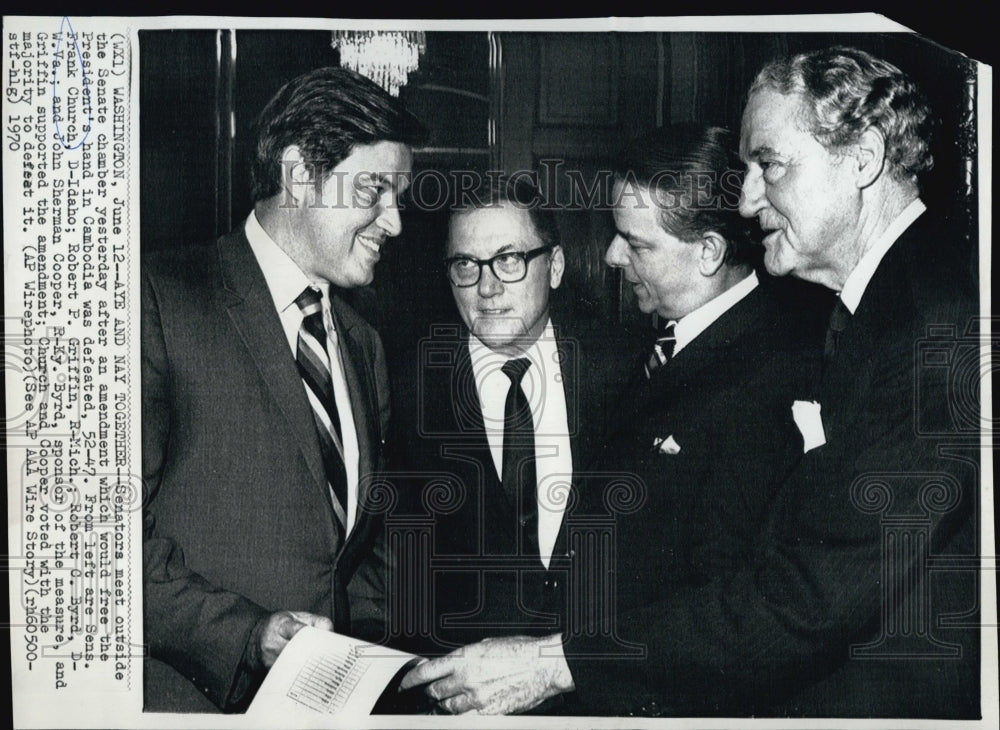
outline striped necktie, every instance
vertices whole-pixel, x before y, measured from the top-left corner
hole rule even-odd
[[[312,408],[319,439],[323,461],[332,499],[333,507],[342,535],[346,535],[347,523],[347,480],[340,418],[336,403],[329,365],[330,361],[326,347],[327,338],[323,320],[322,303],[322,292],[308,286],[295,301],[303,315],[297,341],[296,362]]]
[[[673,354],[676,341],[674,330],[676,323],[675,321],[670,321],[663,328],[658,335],[645,366],[646,377],[650,378],[653,372],[668,362]]]

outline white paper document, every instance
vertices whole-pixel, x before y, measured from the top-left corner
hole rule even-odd
[[[248,717],[255,715],[284,718],[342,714],[351,716],[368,715],[390,683],[405,665],[419,660],[413,655],[311,627],[305,627],[299,631],[284,649],[270,670],[247,713]]]

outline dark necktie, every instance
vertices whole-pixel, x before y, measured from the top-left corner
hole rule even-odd
[[[534,424],[528,400],[520,383],[531,362],[526,357],[507,361],[501,368],[512,382],[505,402],[502,468],[502,485],[512,505],[517,506],[521,537],[521,553],[529,555],[538,555],[537,526],[538,522],[536,493],[537,485],[534,440]]]
[[[341,536],[345,536],[347,528],[347,479],[340,419],[335,399],[326,346],[327,339],[323,320],[321,299],[322,293],[308,286],[295,301],[304,316],[298,334],[296,359],[299,373],[308,391],[318,434],[325,471]]]
[[[676,338],[674,333],[676,322],[670,321],[660,330],[651,352],[645,365],[645,370],[647,378],[651,377],[653,372],[667,363],[673,355],[676,342]]]
[[[843,304],[842,300],[838,297],[831,313],[827,331],[824,349],[824,363],[829,364],[836,355],[839,341],[841,334],[849,324],[852,315],[849,309]]]

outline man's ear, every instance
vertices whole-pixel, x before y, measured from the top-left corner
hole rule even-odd
[[[703,235],[702,239],[694,245],[700,246],[699,259],[699,271],[703,276],[710,277],[714,276],[723,265],[728,247],[728,243],[724,237],[717,232],[709,231]]]
[[[303,207],[312,195],[321,194],[321,190],[309,194],[308,189],[314,185],[314,178],[312,165],[308,162],[299,146],[294,144],[286,147],[282,153],[282,177],[286,200],[290,198],[294,203],[295,207]]]
[[[874,127],[870,127],[860,135],[855,145],[854,171],[856,178],[856,184],[859,189],[868,187],[878,179],[883,171],[885,163],[885,141],[881,131]]]
[[[555,289],[559,287],[565,270],[565,262],[564,253],[561,245],[556,245],[551,253],[550,264],[550,288]]]

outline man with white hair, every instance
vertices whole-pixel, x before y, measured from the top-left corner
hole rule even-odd
[[[978,592],[975,570],[960,570],[962,564],[976,565],[978,433],[964,437],[955,413],[975,411],[972,420],[978,428],[978,406],[954,398],[945,379],[928,378],[928,367],[950,363],[950,381],[962,382],[957,344],[975,321],[975,298],[955,249],[955,229],[926,208],[918,195],[917,176],[931,166],[928,138],[931,114],[917,86],[895,66],[856,49],[834,48],[803,54],[765,66],[752,86],[742,123],[741,151],[747,170],[742,190],[741,213],[758,219],[765,232],[765,265],[772,275],[791,274],[839,293],[828,331],[819,393],[795,404],[793,412],[803,437],[803,458],[778,486],[776,502],[745,568],[702,587],[678,591],[665,601],[637,609],[629,620],[648,625],[647,659],[635,676],[635,692],[602,693],[608,685],[577,669],[593,659],[568,657],[578,692],[606,699],[610,714],[629,714],[656,707],[650,714],[746,714],[784,716],[979,718]],[[606,677],[633,672],[634,662],[598,659]],[[973,344],[969,370],[976,383],[980,359]],[[588,648],[600,651],[600,636]]]

